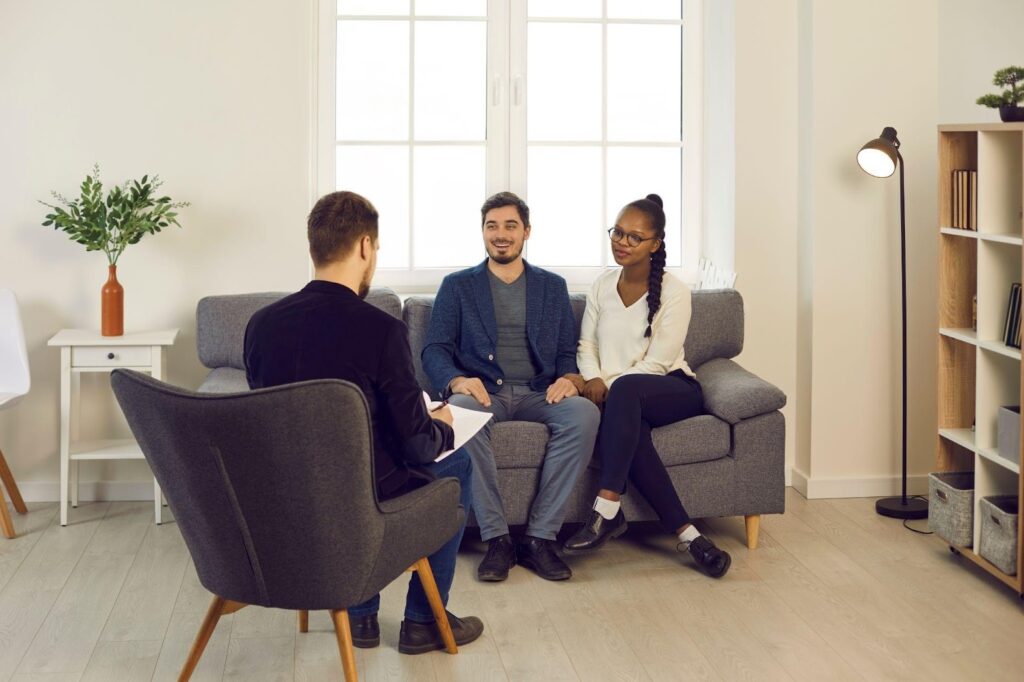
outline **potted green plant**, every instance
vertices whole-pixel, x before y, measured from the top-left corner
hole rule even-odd
[[[1024,121],[1024,107],[1019,106],[1024,99],[1024,67],[1011,66],[996,71],[993,78],[993,84],[1005,88],[1001,94],[987,94],[977,98],[977,104],[999,110],[1001,121],[1010,122]]]
[[[99,165],[95,164],[91,175],[87,175],[80,188],[80,196],[72,201],[54,191],[52,195],[61,206],[39,201],[53,211],[46,215],[42,224],[65,232],[72,241],[84,245],[87,251],[102,251],[108,258],[108,279],[101,290],[101,334],[105,336],[119,336],[123,334],[123,288],[116,278],[116,266],[119,258],[128,245],[137,243],[145,235],[159,232],[170,225],[180,226],[176,209],[191,205],[187,202],[174,202],[167,196],[155,197],[155,192],[163,184],[158,176],[143,176],[141,180],[127,181],[104,194]]]

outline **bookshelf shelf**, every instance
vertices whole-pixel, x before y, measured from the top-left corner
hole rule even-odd
[[[1023,282],[1024,258],[1024,123],[939,126],[938,133],[939,157],[939,291],[938,418],[936,463],[937,471],[973,470],[975,475],[975,507],[974,548],[980,546],[980,500],[995,494],[1024,494],[1020,465],[998,454],[998,413],[1002,406],[1021,405],[1024,367],[1021,350],[1004,344],[1012,284]],[[977,171],[977,231],[954,228],[954,174],[956,170]],[[1024,596],[1024,525],[1018,523],[1018,574],[1010,577],[968,549],[960,553]]]

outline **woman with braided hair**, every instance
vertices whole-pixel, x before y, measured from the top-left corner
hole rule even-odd
[[[614,260],[620,267],[599,276],[588,294],[576,360],[583,378],[582,395],[604,409],[595,451],[601,462],[600,487],[590,521],[563,545],[568,554],[592,551],[625,531],[627,524],[619,505],[628,478],[658,514],[663,525],[679,537],[681,549],[687,549],[703,571],[715,578],[725,575],[732,558],[693,527],[651,439],[651,429],[704,413],[701,387],[684,358],[684,342],[691,315],[691,295],[688,286],[666,271],[665,218],[661,197],[653,194],[624,206],[609,233]]]

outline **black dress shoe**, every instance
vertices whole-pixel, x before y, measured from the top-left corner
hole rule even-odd
[[[731,556],[723,550],[717,548],[711,540],[702,535],[692,541],[689,545],[688,551],[703,571],[708,575],[714,578],[719,578],[725,575],[731,565]]]
[[[510,536],[506,534],[489,540],[489,545],[485,556],[478,567],[478,579],[482,581],[497,582],[506,580],[510,569],[516,562],[516,556],[515,547]]]
[[[404,619],[401,624],[399,644],[400,653],[413,655],[446,648],[435,622],[427,623],[420,623]],[[483,623],[478,617],[471,617],[460,618],[446,611],[453,633],[456,644],[460,646],[470,643],[480,637],[483,631]]]
[[[350,616],[349,621],[353,644],[356,648],[370,648],[377,647],[380,642],[380,632],[377,613],[364,616]]]
[[[547,580],[557,581],[569,579],[572,575],[572,571],[558,555],[554,549],[554,541],[526,536],[518,547],[518,560],[519,564],[534,571],[541,577]]]
[[[563,550],[568,554],[582,553],[597,549],[610,539],[620,536],[627,530],[628,525],[620,508],[614,518],[610,520],[606,519],[597,511],[593,511],[590,520],[575,534],[564,543]]]

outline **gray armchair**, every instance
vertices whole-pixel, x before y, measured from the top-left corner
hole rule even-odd
[[[298,610],[300,630],[305,631],[307,610],[331,611],[347,681],[357,679],[347,608],[367,600],[409,568],[418,571],[449,652],[456,653],[455,642],[426,557],[438,549],[459,529],[464,513],[459,506],[459,485],[455,479],[439,479],[408,495],[382,502],[376,500],[369,415],[364,396],[356,386],[340,380],[312,381],[237,394],[199,394],[175,388],[132,370],[115,370],[110,378],[114,393],[169,503],[194,562],[201,584],[215,595],[179,679],[188,680],[221,616],[249,605]]]

